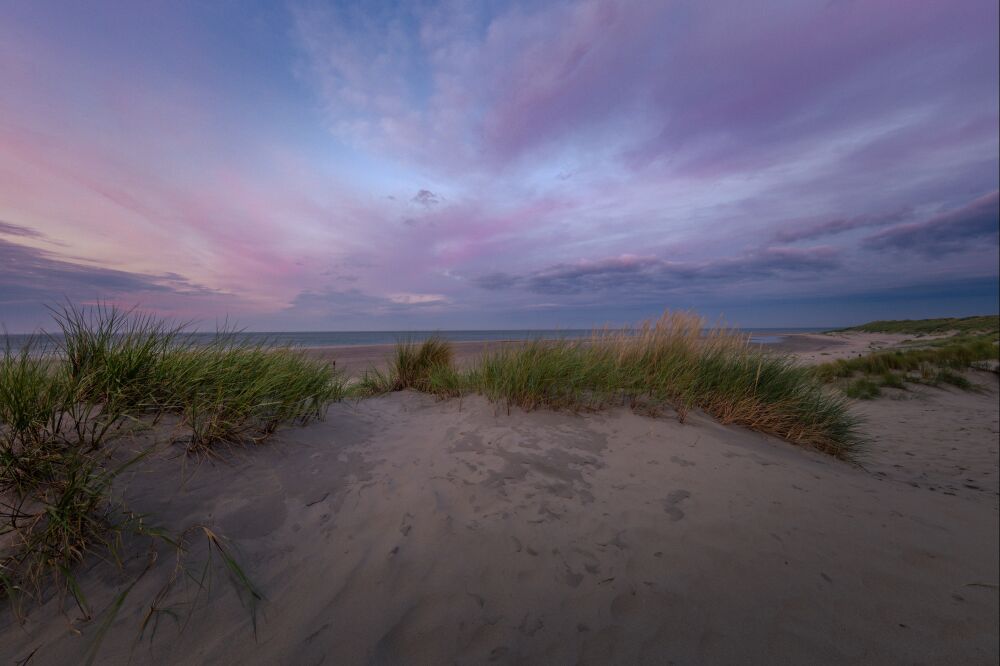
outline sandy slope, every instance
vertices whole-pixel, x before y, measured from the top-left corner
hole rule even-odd
[[[854,332],[842,332],[840,333],[798,334],[788,335],[781,341],[767,348],[775,351],[793,354],[798,360],[807,364],[816,364],[838,359],[862,356],[877,351],[890,349],[905,342],[918,341],[928,341],[941,338],[948,335],[927,335],[917,338],[913,335]]]
[[[1000,445],[1000,412],[998,408],[996,375],[977,372],[965,375],[982,389],[979,393],[911,386],[907,391],[884,389],[885,398],[857,403],[854,410],[865,419],[864,432],[873,440],[864,466],[870,473],[929,491],[988,502],[996,509],[998,490],[998,449]]]
[[[332,408],[327,422],[283,433],[276,444],[229,456],[225,464],[187,464],[168,448],[134,475],[123,490],[131,505],[174,529],[205,521],[238,544],[246,568],[268,599],[260,606],[256,642],[246,612],[217,569],[209,603],[200,603],[182,634],[164,615],[154,640],[133,645],[138,625],[171,566],[165,558],[135,586],[105,641],[97,664],[144,663],[183,664],[383,664],[993,663],[997,661],[998,583],[997,379],[983,374],[983,395],[924,389],[918,395],[863,404],[875,439],[866,471],[766,436],[724,426],[696,415],[685,422],[639,416],[623,410],[587,415],[498,410],[480,398],[443,402],[411,392]],[[0,619],[0,656],[6,664],[37,651],[30,664],[77,663],[97,622],[75,636],[52,602],[32,613],[23,628]],[[107,603],[127,579],[107,564],[93,563],[82,579],[95,607]],[[175,593],[159,604],[186,613]],[[145,561],[145,554],[128,564],[134,575]]]

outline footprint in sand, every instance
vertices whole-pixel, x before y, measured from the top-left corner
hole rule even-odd
[[[664,506],[664,510],[670,517],[671,521],[674,522],[684,519],[685,513],[677,506],[691,496],[690,492],[686,490],[678,490],[670,493],[667,498],[663,500]]]
[[[521,633],[529,637],[533,637],[537,632],[544,628],[544,620],[536,616],[533,620],[529,621],[529,614],[526,613],[523,618],[518,628]]]
[[[407,536],[411,530],[412,526],[409,521],[410,521],[415,517],[409,513],[406,513],[401,521],[400,532],[403,536]]]

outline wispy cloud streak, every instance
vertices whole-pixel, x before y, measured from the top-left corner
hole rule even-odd
[[[897,225],[865,239],[870,247],[914,252],[931,257],[961,252],[980,243],[997,246],[1000,228],[1000,195],[995,191],[956,210],[943,213],[923,222]]]

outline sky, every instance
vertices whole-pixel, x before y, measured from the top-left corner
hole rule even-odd
[[[211,328],[225,320],[253,330],[354,330],[584,327],[635,321],[683,308],[737,326],[833,326],[875,319],[996,313],[998,306],[998,6],[995,0],[582,1],[156,2],[0,0],[0,322],[11,332],[27,332],[48,323],[47,305],[104,301]]]

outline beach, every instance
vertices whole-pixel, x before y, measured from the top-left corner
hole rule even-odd
[[[356,345],[309,347],[305,348],[312,357],[329,362],[333,361],[337,370],[347,376],[355,378],[372,369],[385,370],[395,350],[395,344],[374,344],[372,345]],[[519,341],[459,341],[451,343],[456,365],[463,367],[484,354],[512,345],[523,344]]]
[[[820,334],[793,334],[785,336],[769,348],[777,352],[792,354],[799,362],[810,365],[841,359],[847,359],[897,347],[904,343],[914,341],[914,336],[909,334],[873,333],[852,331],[848,332],[832,332]],[[928,335],[919,339],[920,343],[948,337],[944,335]]]
[[[775,335],[778,341],[760,346],[779,352],[793,353],[804,362],[811,363],[853,356],[896,343],[908,336],[893,336],[853,333],[849,335],[792,333]],[[380,344],[366,344],[311,346],[304,347],[313,358],[335,362],[336,369],[350,377],[357,377],[371,369],[385,370],[395,350],[395,344],[384,343]],[[485,353],[523,344],[521,340],[491,340],[487,341],[454,341],[450,343],[454,352],[454,359],[457,365],[466,366]]]
[[[977,392],[923,386],[854,405],[871,440],[857,465],[691,412],[682,423],[670,413],[651,418],[621,407],[597,413],[521,411],[471,396],[449,401],[410,391],[332,405],[323,423],[281,430],[267,446],[223,452],[215,459],[191,460],[169,445],[116,481],[116,493],[170,531],[206,524],[230,543],[262,597],[254,606],[256,634],[246,594],[231,586],[218,562],[210,589],[176,585],[159,597],[173,565],[143,571],[150,558],[139,548],[121,571],[109,563],[89,559],[79,580],[92,607],[101,609],[139,575],[101,644],[99,663],[408,664],[469,663],[629,664],[640,663],[996,663],[998,610],[997,375],[969,371]],[[0,656],[8,663],[33,655],[32,664],[74,663],[95,635],[92,622],[78,635],[68,627],[80,613],[51,597],[18,625],[8,616],[0,621]],[[864,333],[785,339],[803,355],[852,355],[893,340]],[[208,559],[210,546],[193,539],[187,561]],[[356,349],[355,367],[385,352],[381,349]]]
[[[4,2],[0,14],[0,530],[0,666],[425,666],[1000,665],[1000,3],[773,2],[293,0],[289,2]]]

